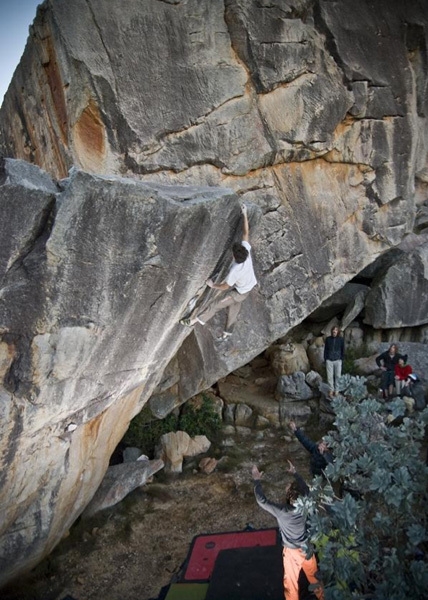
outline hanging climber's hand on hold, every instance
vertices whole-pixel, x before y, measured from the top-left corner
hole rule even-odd
[[[247,206],[245,204],[241,204],[241,212],[245,215],[247,215]]]
[[[212,279],[211,278],[207,280],[206,283],[208,287],[212,288],[214,287],[214,283]]]

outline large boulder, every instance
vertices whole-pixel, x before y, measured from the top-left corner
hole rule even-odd
[[[221,259],[222,249],[228,246],[240,213],[237,199],[228,191],[217,188],[168,187],[114,178],[98,178],[76,171],[59,186],[34,166],[9,160],[1,163],[0,194],[0,271],[1,291],[0,314],[0,414],[1,508],[0,569],[2,581],[37,563],[54,546],[92,499],[106,472],[111,454],[125,433],[132,417],[140,411],[162,378],[162,373],[190,332],[178,323],[186,306]],[[192,264],[201,247],[205,247],[204,261]]]
[[[391,265],[383,275],[376,280],[366,298],[365,315],[364,321],[377,329],[389,329],[427,324],[428,320],[428,241],[425,244],[404,255]]]
[[[357,316],[364,306],[364,301],[355,313],[355,306],[359,307],[359,298],[365,298],[370,288],[366,285],[355,283],[347,283],[340,289],[322,303],[320,307],[310,315],[309,320],[316,322],[323,322],[344,313],[342,328],[343,329]]]
[[[309,362],[305,348],[302,344],[287,342],[289,343],[275,345],[271,347],[266,351],[266,355],[270,362],[273,373],[278,376],[285,375],[290,375],[297,371],[302,371],[306,373],[310,370]]]
[[[84,518],[92,516],[100,511],[115,505],[119,502],[135,489],[142,486],[158,471],[163,468],[164,464],[162,460],[157,459],[155,460],[138,460],[115,465],[109,467],[96,493],[82,515]]]
[[[289,376],[284,375],[279,378],[275,394],[275,399],[280,400],[284,399],[291,401],[307,400],[313,397],[314,393],[311,387],[306,383],[305,374],[299,371]]]

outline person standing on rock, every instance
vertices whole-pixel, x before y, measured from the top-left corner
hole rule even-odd
[[[376,357],[376,364],[382,369],[381,384],[381,392],[384,399],[392,398],[393,394],[395,378],[395,366],[399,363],[399,359],[402,358],[406,363],[407,359],[407,355],[400,355],[398,351],[398,346],[395,344],[391,344],[388,350]]]
[[[294,421],[289,421],[289,427],[299,441],[310,454],[310,469],[313,476],[323,475],[324,470],[328,464],[333,462],[333,456],[326,443],[322,440],[318,442],[315,442],[306,437],[302,431],[297,427]]]
[[[251,246],[249,242],[249,226],[246,206],[242,204],[241,209],[243,217],[243,229],[242,242],[233,243],[232,251],[234,259],[228,274],[224,281],[220,283],[214,283],[211,278],[206,281],[208,286],[216,290],[225,291],[229,293],[224,297],[219,299],[196,317],[183,319],[180,322],[185,325],[191,327],[197,323],[204,325],[219,311],[228,306],[228,315],[226,328],[222,336],[223,340],[232,335],[232,328],[237,318],[242,303],[248,296],[257,283],[254,271],[251,253]]]
[[[295,508],[294,504],[300,494],[305,495],[309,492],[308,487],[296,470],[293,464],[289,461],[289,472],[294,475],[296,481],[286,487],[286,502],[282,504],[277,504],[269,501],[264,494],[260,481],[263,475],[255,464],[251,472],[254,485],[254,493],[259,506],[276,518],[280,532],[283,548],[283,560],[284,572],[283,579],[285,600],[299,600],[299,573],[303,570],[310,584],[316,585],[314,592],[318,600],[324,600],[324,593],[323,588],[317,576],[318,568],[316,558],[309,546],[306,525],[306,518],[299,508]]]
[[[344,357],[344,339],[340,335],[340,329],[335,325],[331,330],[331,335],[326,338],[324,349],[324,360],[326,365],[327,379],[330,390],[329,395],[332,396],[338,394],[338,380],[342,373],[342,365]]]

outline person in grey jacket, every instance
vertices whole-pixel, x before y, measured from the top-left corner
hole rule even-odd
[[[318,566],[315,555],[308,551],[308,538],[306,528],[306,518],[294,504],[299,495],[299,489],[304,495],[309,491],[308,487],[301,476],[297,473],[293,464],[289,461],[290,467],[288,471],[294,475],[295,481],[286,487],[286,502],[282,504],[277,504],[268,500],[264,494],[260,481],[263,475],[254,464],[252,468],[252,475],[256,500],[259,506],[276,518],[280,532],[283,546],[283,556],[284,574],[283,579],[285,600],[299,600],[299,573],[302,568],[310,584],[316,585],[314,592],[318,600],[324,600],[324,590],[317,577]]]

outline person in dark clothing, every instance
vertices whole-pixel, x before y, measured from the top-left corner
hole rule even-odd
[[[411,373],[407,378],[403,387],[401,391],[401,396],[404,398],[409,398],[413,400],[413,404],[412,409],[421,410],[425,409],[426,403],[425,392],[424,387],[417,374]]]
[[[297,427],[294,421],[290,421],[289,426],[298,440],[306,449],[310,454],[310,468],[313,476],[323,475],[324,470],[328,464],[333,462],[333,458],[332,454],[329,450],[327,444],[322,440],[318,442],[315,442],[306,437],[302,431]]]
[[[344,357],[344,339],[340,335],[340,331],[338,327],[332,327],[331,331],[331,335],[326,338],[324,348],[324,360],[326,364],[327,378],[328,384],[330,388],[330,396],[336,395],[338,392],[338,380],[342,373],[342,365]]]
[[[299,509],[294,506],[300,492],[306,496],[309,490],[305,482],[297,472],[293,464],[289,461],[290,467],[288,471],[294,475],[295,482],[286,487],[286,503],[278,504],[269,501],[264,494],[260,481],[262,474],[254,464],[252,468],[252,475],[256,500],[259,506],[276,518],[281,536],[283,547],[284,583],[284,592],[285,600],[299,600],[299,572],[303,570],[310,584],[316,585],[314,592],[318,600],[324,600],[324,591],[316,575],[318,570],[316,558],[313,553],[308,552],[308,538],[306,528],[306,518]]]
[[[395,377],[395,367],[398,363],[400,358],[407,362],[407,355],[403,355],[399,354],[397,344],[391,344],[388,350],[376,357],[376,364],[382,369],[381,384],[381,391],[383,398],[392,398],[394,389]]]

